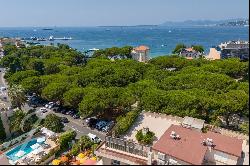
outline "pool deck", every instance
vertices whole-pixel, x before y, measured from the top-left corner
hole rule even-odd
[[[42,156],[37,155],[32,153],[31,151],[30,153],[24,156],[15,162],[18,162],[20,166],[21,165],[25,165],[28,163],[23,162],[23,159],[27,158],[32,159],[32,162],[36,162],[42,159]],[[57,147],[56,143],[53,141],[47,138],[45,142],[43,143],[50,145],[51,147],[47,149],[44,149],[43,152],[45,152],[47,154],[51,151],[49,150],[55,149],[53,148]]]
[[[10,160],[12,159],[8,159],[8,157],[4,154],[3,153],[0,157],[0,165],[6,165],[2,163],[8,163],[8,165],[12,165],[18,163],[18,165],[26,165],[28,164],[24,162],[25,159],[29,159],[31,160],[30,163],[31,164],[36,162],[39,161],[40,158],[40,161],[43,156],[36,154],[31,153],[34,151],[31,151],[31,152],[27,154],[15,161]],[[51,149],[53,149],[57,146],[55,142],[48,138],[47,137],[44,143],[45,144],[50,145],[50,147],[48,148],[42,148],[44,149],[40,152],[45,152],[43,153],[47,154],[49,153]]]
[[[10,165],[9,162],[9,161],[6,155],[5,154],[1,154],[0,157],[0,165]]]

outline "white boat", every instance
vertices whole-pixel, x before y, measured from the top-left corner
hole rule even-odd
[[[52,37],[51,35],[48,40],[51,41],[55,40],[54,39],[53,35]]]
[[[94,48],[90,49],[87,51],[98,51],[100,49]]]
[[[170,33],[173,31],[169,30],[169,34]]]
[[[72,40],[72,37],[66,38],[68,37],[64,37],[62,38],[54,38],[54,40]]]

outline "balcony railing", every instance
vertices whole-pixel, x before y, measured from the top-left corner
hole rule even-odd
[[[132,142],[117,138],[114,138],[109,136],[105,138],[105,143],[106,147],[111,148],[117,150],[123,151],[129,153],[140,156],[148,158],[148,152],[150,152],[150,147],[142,145]]]

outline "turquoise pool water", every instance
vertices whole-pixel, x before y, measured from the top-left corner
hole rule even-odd
[[[37,139],[33,139],[28,142],[18,146],[7,152],[6,155],[8,158],[9,159],[13,161],[14,162],[19,159],[33,151],[34,150],[30,147],[33,145],[37,143]],[[16,154],[21,150],[25,152],[23,156],[19,157],[16,156]],[[41,144],[40,142],[39,144]]]

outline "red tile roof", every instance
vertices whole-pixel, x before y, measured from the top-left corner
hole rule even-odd
[[[145,46],[142,45],[142,46],[137,47],[133,50],[140,51],[144,51],[149,50],[149,47]]]
[[[187,48],[184,50],[190,51],[194,51],[193,48]]]
[[[197,165],[201,165],[203,162],[204,157],[208,148],[208,147],[201,144],[203,140],[208,138],[213,139],[213,143],[216,145],[213,149],[224,152],[235,156],[240,157],[241,153],[242,144],[242,140],[226,136],[216,133],[209,132],[207,133],[201,133],[201,132],[185,128],[176,125],[172,125],[155,144],[153,145],[153,149],[160,152],[176,158],[177,159],[184,161],[188,163]],[[179,140],[175,140],[169,137],[172,131],[175,131],[177,135],[180,135],[181,139]]]
[[[156,142],[157,143],[153,145],[153,149],[165,154],[169,155],[178,159],[186,162],[191,164],[200,165],[202,164],[207,148],[206,146],[201,145],[201,134],[198,132],[194,132],[189,129],[184,128],[180,126],[172,125],[163,135],[160,139],[160,140]],[[175,140],[169,137],[172,131],[174,131],[182,138],[179,140]]]
[[[231,137],[216,133],[212,132],[206,132],[208,133],[204,134],[206,137],[207,138],[213,139],[213,141],[216,146],[213,148],[216,150],[227,153],[228,154],[233,155],[237,157],[241,157],[242,148],[243,140],[242,140],[235,138]]]

